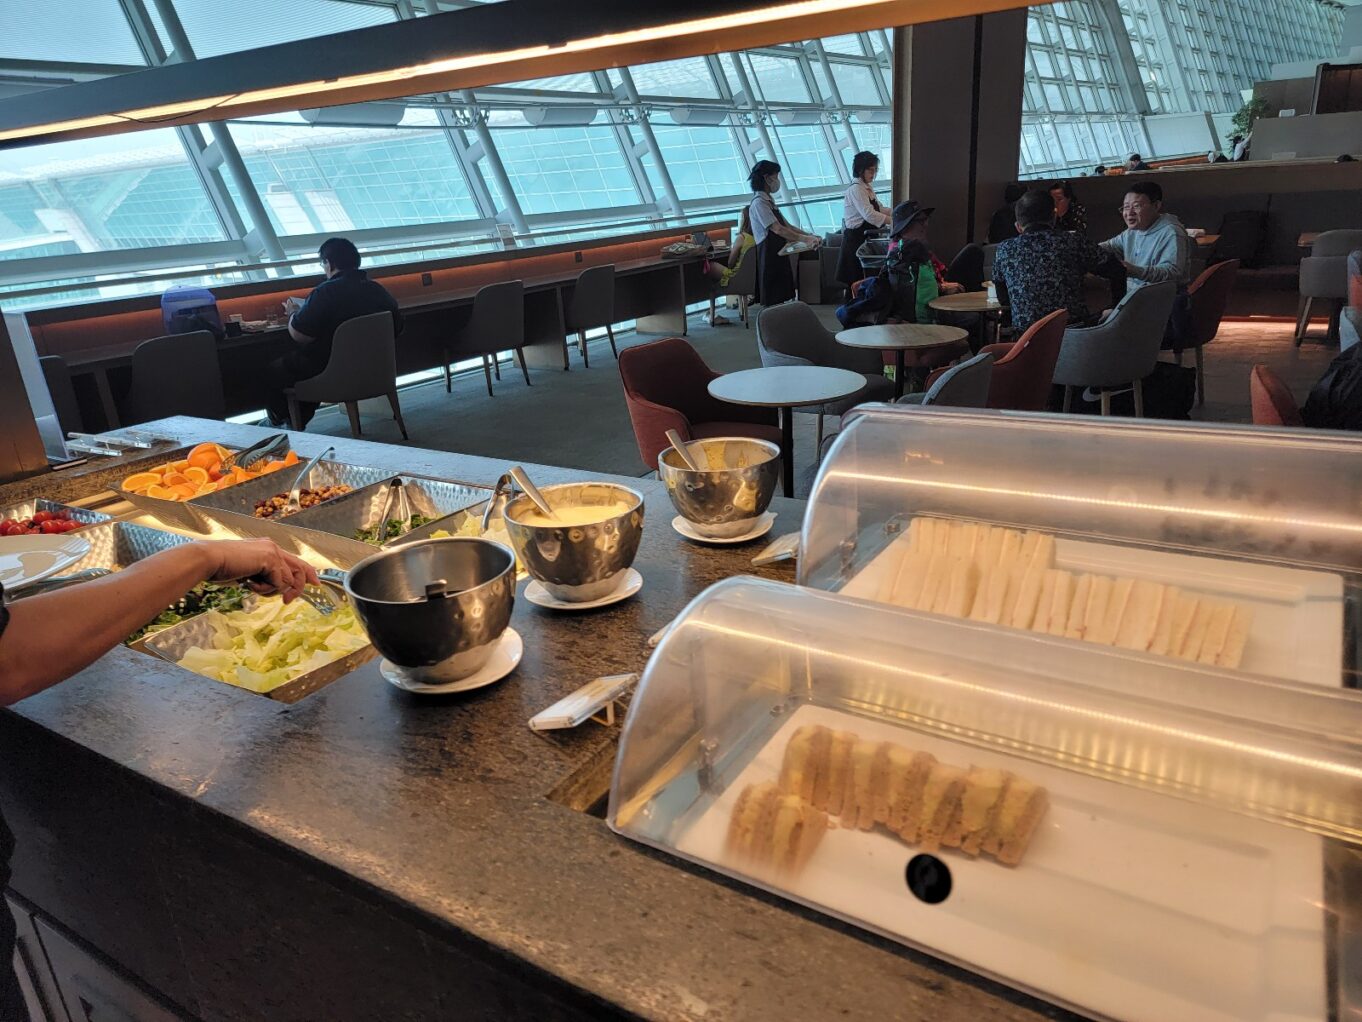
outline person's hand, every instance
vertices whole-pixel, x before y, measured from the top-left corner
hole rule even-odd
[[[818,248],[822,245],[822,240],[821,236],[813,235],[807,235],[806,240],[814,250]]]
[[[941,285],[939,291],[945,295],[964,293],[964,286],[956,282],[944,281]]]
[[[1142,268],[1122,259],[1121,264],[1128,275],[1138,277]]]
[[[201,541],[196,544],[208,556],[209,572],[206,578],[213,581],[243,581],[251,590],[262,595],[279,593],[287,604],[297,597],[308,584],[320,584],[315,570],[303,560],[284,551],[269,539],[234,541]]]

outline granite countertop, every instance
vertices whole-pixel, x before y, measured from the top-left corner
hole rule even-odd
[[[611,477],[645,493],[647,524],[636,564],[645,581],[640,595],[608,609],[562,616],[517,599],[511,623],[525,639],[525,659],[506,681],[472,694],[436,698],[412,696],[383,682],[374,660],[295,705],[285,705],[201,678],[119,647],[70,681],[20,703],[9,711],[305,856],[309,856],[393,899],[641,1017],[741,1021],[837,1017],[948,1020],[1068,1018],[1060,1009],[619,838],[598,818],[547,797],[589,768],[607,769],[619,729],[587,724],[573,731],[534,734],[525,723],[533,714],[598,675],[640,670],[648,658],[647,640],[710,583],[743,573],[793,582],[791,562],[754,570],[749,561],[760,545],[701,547],[681,538],[667,525],[673,513],[661,483],[528,465],[537,482]],[[491,459],[300,433],[293,440],[304,458],[334,442],[339,461],[491,485],[508,465]],[[74,500],[105,488],[131,469],[102,462],[0,488],[0,505],[34,496]],[[139,427],[189,442],[249,443],[267,434],[260,428],[177,417]],[[776,498],[776,535],[799,527],[804,503]]]

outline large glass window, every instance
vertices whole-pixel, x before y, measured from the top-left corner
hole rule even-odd
[[[516,195],[525,214],[535,214],[575,211],[635,204],[641,200],[613,130],[606,126],[520,129],[493,129],[492,134]]]
[[[1342,14],[1340,6],[1311,0],[1116,0],[1107,7],[1114,17],[1103,17],[1102,0],[1067,0],[1052,5],[1032,7],[1029,12],[1021,175],[1039,176],[1090,169],[1095,162],[1120,162],[1133,150],[1153,159],[1195,154],[1152,151],[1140,121],[1143,114],[1207,112],[1222,119],[1240,107],[1242,91],[1268,76],[1273,63],[1327,58],[1338,49]],[[1121,46],[1128,45],[1133,67],[1121,60]],[[1123,32],[1124,39],[1112,38],[1112,31]]]
[[[224,231],[176,134],[168,129],[0,152],[0,256],[11,259],[61,254],[183,244],[225,239]]]
[[[470,252],[498,246],[492,221],[532,234],[525,244],[655,223],[676,222],[673,195],[687,216],[734,215],[749,197],[746,178],[753,160],[766,155],[784,165],[784,202],[799,221],[819,231],[836,227],[855,148],[880,152],[882,192],[890,192],[889,32],[866,32],[786,46],[508,82],[455,95],[419,96],[373,109],[343,108],[308,121],[298,112],[226,122],[226,129],[161,130],[0,153],[0,306],[43,304],[58,297],[21,293],[32,284],[34,260],[70,301],[162,290],[167,281],[139,280],[151,256],[119,257],[120,250],[168,248],[158,266],[199,280],[267,272],[249,264],[308,254],[315,234],[382,231],[357,240],[372,265],[409,259],[420,252]],[[378,0],[170,0],[198,59],[380,24],[435,6]],[[121,0],[67,0],[0,11],[0,59],[43,59],[108,65],[144,63],[129,20],[144,6],[164,51],[173,51],[162,5]],[[63,258],[91,252],[111,253],[97,276],[75,265],[61,273]],[[628,74],[639,92],[637,103],[617,87]],[[209,251],[167,247],[220,242]],[[194,159],[212,141],[219,151]],[[96,285],[84,291],[65,289],[85,281]]]
[[[284,236],[459,220],[478,217],[478,211],[442,131],[433,129],[313,127],[301,124],[231,124],[231,130],[257,191],[264,200],[274,230]]]

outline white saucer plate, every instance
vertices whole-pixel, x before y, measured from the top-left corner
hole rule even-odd
[[[465,678],[445,684],[428,684],[412,681],[403,677],[396,666],[386,659],[381,660],[379,669],[384,679],[398,688],[411,693],[427,695],[442,695],[466,692],[489,686],[501,680],[512,672],[521,661],[524,651],[524,645],[521,635],[509,626],[503,633],[489,660],[480,670]]]
[[[88,554],[90,549],[89,541],[82,536],[58,535],[17,536],[0,538],[0,584],[12,592],[23,586],[50,577],[75,563]]]
[[[600,608],[620,602],[633,596],[641,590],[643,579],[639,572],[631,567],[621,573],[621,582],[615,590],[605,596],[592,601],[582,602],[563,601],[554,596],[537,580],[531,580],[525,589],[524,596],[530,602],[547,609],[572,612]]]
[[[672,523],[673,528],[684,537],[703,544],[728,545],[744,543],[757,539],[767,534],[773,527],[778,512],[767,511],[755,519],[752,529],[743,534],[729,537],[709,537],[698,532],[691,522],[678,515],[673,518]]]

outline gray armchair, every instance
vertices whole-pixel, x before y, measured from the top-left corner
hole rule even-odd
[[[1069,328],[1065,332],[1053,378],[1055,383],[1064,386],[1064,411],[1069,412],[1072,401],[1072,387],[1086,387],[1100,391],[1102,415],[1110,415],[1110,394],[1117,389],[1133,388],[1136,416],[1143,417],[1142,380],[1154,370],[1176,294],[1176,283],[1169,281],[1142,287],[1128,293],[1108,318],[1094,326]]]
[[[1317,302],[1329,305],[1330,317],[1327,338],[1335,341],[1339,335],[1339,315],[1347,297],[1347,259],[1351,252],[1362,247],[1362,229],[1329,230],[1319,235],[1312,248],[1311,254],[1301,260],[1299,271],[1300,308],[1295,333],[1295,343],[1298,347],[1305,338],[1311,316]]]
[[[946,369],[926,391],[902,396],[896,403],[906,405],[981,408],[987,407],[994,354],[990,352],[983,352]]]
[[[838,344],[833,333],[826,328],[810,306],[800,301],[791,301],[775,306],[761,308],[757,318],[757,340],[762,366],[814,365],[846,369],[866,376],[866,388],[856,395],[826,405],[797,408],[797,412],[818,414],[818,434],[821,441],[824,414],[840,415],[855,405],[866,401],[889,400],[893,389],[892,383],[884,376],[883,360],[877,351],[851,348]]]
[[[358,401],[378,397],[387,397],[403,439],[409,439],[398,401],[394,321],[391,313],[384,311],[347,320],[337,327],[333,336],[331,352],[326,368],[318,375],[298,382],[285,392],[288,401],[292,429],[302,430],[300,402],[345,404],[353,437],[361,436]]]

